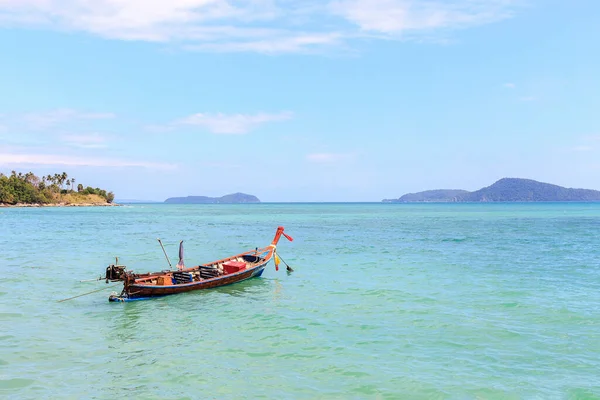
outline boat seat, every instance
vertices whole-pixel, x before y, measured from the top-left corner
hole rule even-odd
[[[176,285],[177,284],[188,283],[193,282],[193,276],[192,274],[188,272],[179,271],[173,273],[173,279]]]

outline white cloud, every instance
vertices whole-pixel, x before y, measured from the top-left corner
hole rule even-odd
[[[186,46],[187,49],[194,50],[207,50],[217,52],[253,52],[269,54],[284,53],[310,53],[319,48],[326,46],[330,46],[342,43],[344,37],[340,32],[324,33],[322,34],[318,33],[312,34],[283,32],[279,38],[274,33],[273,37],[264,38],[258,38],[257,40],[237,41],[198,44]]]
[[[307,160],[317,163],[331,163],[349,159],[353,155],[342,153],[313,153],[306,156]]]
[[[0,166],[37,166],[41,165],[62,166],[80,166],[103,167],[136,167],[152,169],[174,169],[176,165],[170,164],[158,163],[129,160],[123,160],[108,158],[80,157],[67,155],[51,154],[44,154],[26,153],[22,154],[10,153],[0,153]]]
[[[508,0],[456,0],[452,1],[430,0],[338,0],[331,3],[332,10],[337,14],[358,25],[362,30],[395,34],[453,28],[462,28],[494,22],[510,17],[512,12],[508,6],[512,3]]]
[[[503,86],[506,88],[510,89],[514,89],[516,88],[516,84],[512,83],[505,83]]]
[[[31,113],[24,115],[23,118],[30,128],[37,129],[47,129],[68,122],[82,120],[93,120],[114,118],[116,116],[111,113],[100,113],[84,112],[72,109],[57,109],[52,111]]]
[[[516,0],[335,0],[331,1],[297,0],[44,0],[0,0],[0,25],[30,27],[68,31],[82,31],[105,38],[170,43],[177,43],[185,48],[213,51],[249,51],[270,53],[305,52],[342,43],[353,38],[373,37],[374,32],[384,38],[398,38],[400,34],[429,33],[433,30],[469,27],[493,22],[510,17]]]
[[[71,146],[75,147],[91,149],[96,148],[107,148],[107,138],[99,134],[74,134],[72,135],[63,135],[61,138],[63,142]]]
[[[204,128],[214,133],[223,134],[242,134],[246,133],[260,125],[270,122],[289,120],[293,114],[289,112],[283,112],[276,114],[261,113],[255,114],[228,114],[218,113],[214,114],[206,113],[201,113],[195,114],[175,122],[174,124],[195,126]]]

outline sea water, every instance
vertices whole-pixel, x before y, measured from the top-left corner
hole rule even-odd
[[[163,399],[316,399],[600,399],[600,203],[547,204],[309,204],[185,205],[145,204],[100,208],[0,208],[0,397],[10,399],[150,398]],[[177,262],[178,241],[183,240],[187,267],[269,244],[279,224],[296,240],[281,240],[278,253],[295,271],[288,274],[283,263],[278,272],[271,261],[262,277],[226,287],[130,303],[108,303],[108,294],[121,289],[102,282],[79,282],[100,276],[115,257],[129,268],[142,273],[169,268],[156,238],[161,238],[173,265]],[[97,293],[58,303],[61,299],[100,289]]]

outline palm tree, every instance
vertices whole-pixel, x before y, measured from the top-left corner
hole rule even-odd
[[[61,175],[57,174],[54,174],[53,178],[53,182],[56,188],[56,191],[60,193],[61,188],[62,184],[61,179]]]
[[[75,182],[75,178],[72,178],[71,181],[71,190],[74,191],[75,185],[74,186]]]

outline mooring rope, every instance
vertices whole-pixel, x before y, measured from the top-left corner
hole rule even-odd
[[[86,293],[75,296],[57,301],[58,303],[74,299],[80,297],[98,292],[120,285],[121,284],[117,284],[113,285],[96,290]]]

